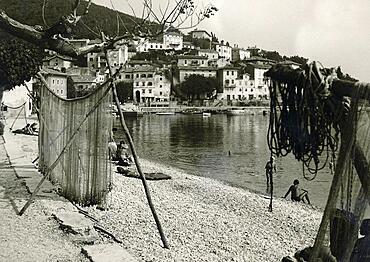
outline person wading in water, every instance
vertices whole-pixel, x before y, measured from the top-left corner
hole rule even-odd
[[[273,174],[276,173],[276,169],[275,158],[273,155],[268,162],[267,162],[265,167],[266,173],[267,188],[267,192],[269,191],[270,187],[270,180]]]

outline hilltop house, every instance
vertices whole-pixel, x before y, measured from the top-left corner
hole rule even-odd
[[[55,55],[48,56],[43,59],[43,67],[53,68],[59,70],[71,68],[73,66],[73,62],[74,60],[70,57],[58,54],[53,54]]]
[[[231,61],[232,55],[232,47],[226,41],[226,45],[223,40],[219,43],[214,43],[214,47],[217,52],[218,52],[219,56],[219,57],[224,58],[228,61]]]
[[[169,27],[163,34],[163,45],[165,49],[180,50],[184,49],[183,48],[183,34],[177,29],[173,27]]]
[[[190,34],[192,39],[206,39],[210,41],[212,41],[212,37],[207,31],[203,30],[200,30],[196,29],[192,31],[188,34]]]
[[[232,61],[238,61],[246,59],[251,57],[251,52],[248,50],[243,48],[239,48],[236,44],[232,49]]]

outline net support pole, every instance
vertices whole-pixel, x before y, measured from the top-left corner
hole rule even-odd
[[[169,248],[169,246],[160,221],[156,211],[153,203],[148,185],[144,174],[141,168],[139,161],[133,141],[124,119],[123,115],[118,98],[116,88],[114,81],[112,82],[113,90],[113,94],[116,105],[118,109],[121,127],[122,127],[124,131],[130,147],[134,160],[136,167],[141,179],[144,189],[148,203],[154,219],[162,241],[164,248]],[[109,60],[108,52],[105,49],[105,54],[109,70],[111,77],[113,74],[113,70]],[[103,34],[103,39],[105,38]]]

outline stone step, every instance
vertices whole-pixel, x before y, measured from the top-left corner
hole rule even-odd
[[[137,260],[126,250],[117,244],[98,244],[100,245],[85,246],[82,248],[82,252],[93,262],[137,262]]]

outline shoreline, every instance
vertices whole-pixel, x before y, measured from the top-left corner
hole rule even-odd
[[[155,171],[171,175],[172,180],[148,181],[154,204],[166,236],[170,246],[169,250],[162,248],[160,238],[151,213],[145,197],[141,180],[135,178],[125,177],[115,172],[115,166],[112,164],[113,180],[113,190],[108,199],[108,210],[103,211],[99,210],[94,206],[85,208],[90,214],[99,220],[102,225],[124,242],[120,245],[125,248],[139,261],[267,261],[280,261],[282,257],[293,254],[298,250],[313,244],[317,229],[321,220],[322,212],[316,208],[287,200],[274,198],[273,212],[268,212],[269,198],[262,194],[251,192],[247,189],[231,186],[225,182],[206,177],[189,174],[177,168],[144,159],[139,159],[145,173]],[[37,150],[37,143],[34,139],[24,135],[12,135],[8,133],[5,137],[10,148],[9,154],[22,151],[25,157],[15,163],[20,164],[32,160]],[[39,197],[35,202],[42,201]]]

